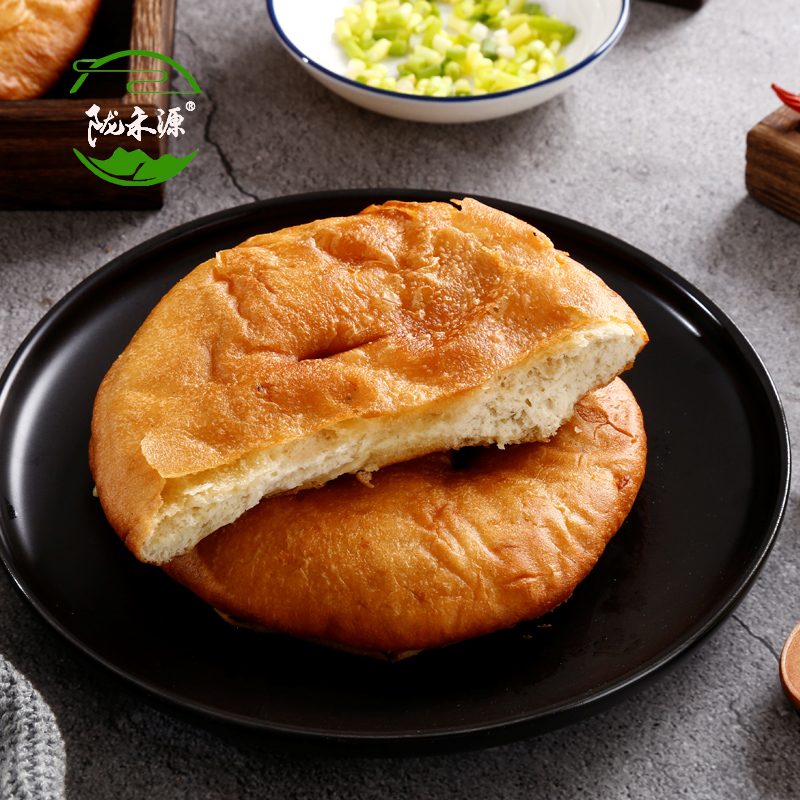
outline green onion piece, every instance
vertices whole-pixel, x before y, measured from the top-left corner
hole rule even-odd
[[[430,78],[440,76],[443,74],[441,65],[437,64],[432,64],[416,71],[416,78],[421,79]]]
[[[487,88],[493,79],[495,69],[491,66],[486,67],[481,67],[476,71],[475,78],[476,88]]]
[[[358,45],[354,39],[348,39],[342,43],[346,53],[349,58],[357,58],[362,60],[366,60],[366,55],[363,49]]]
[[[392,43],[388,53],[389,57],[401,57],[406,55],[408,51],[408,41],[404,39],[398,38]]]
[[[451,15],[448,21],[448,27],[453,31],[455,35],[468,32],[470,26],[468,21],[452,14]]]
[[[540,55],[547,47],[545,43],[540,39],[535,39],[527,45],[527,50],[531,56],[538,59]]]
[[[338,19],[335,24],[335,35],[338,41],[342,43],[353,36],[352,31],[348,23],[343,19]]]
[[[529,21],[530,17],[526,14],[516,14],[510,16],[504,20],[504,27],[510,32],[520,25]]]
[[[469,19],[474,12],[475,6],[473,0],[462,0],[462,2],[456,4],[453,9],[453,13],[457,16],[463,19]]]
[[[570,26],[568,30],[560,36],[561,45],[563,46],[569,44],[574,38],[576,34],[576,29],[574,26]]]
[[[530,27],[542,31],[553,33],[558,33],[565,35],[571,31],[574,37],[575,28],[567,23],[553,18],[542,15],[536,15],[531,17],[530,23]]]
[[[454,81],[458,80],[462,75],[462,68],[458,62],[452,61],[448,61],[444,67],[444,74],[449,77]]]
[[[548,64],[542,64],[538,69],[536,75],[539,80],[543,80],[552,77],[556,74],[555,70],[552,65]]]
[[[384,59],[388,54],[392,44],[392,42],[384,38],[385,39],[380,39],[366,51],[366,60],[373,62],[378,62]]]
[[[431,16],[430,16],[424,21],[423,40],[423,46],[430,47],[432,46],[433,38],[441,31],[442,27],[441,19]]]
[[[497,72],[493,83],[489,91],[504,91],[521,87],[525,85],[525,81],[517,76],[511,75],[504,72]]]
[[[433,37],[432,48],[442,55],[444,56],[449,48],[452,46],[452,41],[448,35],[440,32]]]
[[[368,29],[372,27],[368,19],[363,15],[354,25],[350,25],[354,34],[359,36],[363,36]]]
[[[443,54],[432,48],[422,45],[418,45],[414,51],[414,57],[418,58],[426,64],[440,64],[443,60]]]
[[[409,19],[401,11],[396,11],[384,16],[379,16],[376,27],[382,26],[393,27],[400,29],[406,29]]]
[[[483,56],[492,60],[497,60],[498,57],[496,41],[492,37],[488,37],[482,41],[480,47],[480,51]]]
[[[387,39],[391,41],[395,41],[401,33],[405,33],[402,29],[397,27],[390,27],[376,27],[373,31],[373,36],[376,40]]]
[[[516,54],[511,60],[511,63],[517,66],[522,64],[529,59],[529,55],[525,49],[520,49]]]
[[[508,36],[508,43],[514,47],[518,47],[524,44],[534,37],[528,22],[524,22],[515,28]]]

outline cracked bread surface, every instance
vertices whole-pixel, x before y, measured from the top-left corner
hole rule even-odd
[[[427,453],[476,444],[507,443],[551,437],[584,393],[607,383],[630,365],[648,337],[632,310],[602,280],[555,248],[546,235],[516,218],[467,198],[457,204],[392,202],[367,208],[359,215],[323,220],[255,237],[199,266],[165,296],[109,371],[98,392],[93,415],[90,459],[101,502],[111,524],[138,558],[160,564],[195,546],[203,537],[233,520],[265,496],[322,484],[344,473],[375,469]]]

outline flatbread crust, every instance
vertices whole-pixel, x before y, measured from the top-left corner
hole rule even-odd
[[[37,98],[46,93],[79,53],[90,31],[100,0],[0,0],[0,100],[20,100]]]
[[[106,516],[129,548],[141,559],[161,563],[194,546],[205,534],[231,521],[266,494],[248,477],[251,460],[311,438],[330,435],[334,446],[366,440],[359,423],[393,422],[420,412],[448,413],[462,398],[478,403],[490,382],[508,370],[532,363],[555,374],[566,351],[594,353],[594,342],[612,342],[596,376],[594,359],[577,377],[589,383],[577,391],[573,380],[563,412],[541,438],[549,437],[584,393],[607,382],[630,365],[648,337],[632,310],[601,279],[559,251],[543,233],[520,220],[469,198],[455,204],[390,202],[350,217],[326,219],[255,237],[197,267],[162,299],[106,376],[97,394],[92,422],[91,467]],[[298,483],[281,485],[271,493],[320,484],[346,471],[374,469],[409,458],[465,444],[531,440],[526,414],[552,403],[521,396],[516,407],[494,414],[498,425],[516,425],[513,436],[485,439],[456,424],[449,430],[465,437],[462,442],[422,441],[406,445],[394,432],[384,440],[399,448],[353,469],[316,473],[297,467]],[[222,521],[207,516],[203,509],[237,493],[248,496]],[[494,387],[499,402],[512,394],[499,384]],[[413,418],[423,432],[433,429],[424,418]],[[262,460],[271,470],[277,462],[271,455]],[[370,445],[366,457],[374,459],[379,449]]]
[[[630,511],[645,473],[646,439],[640,410],[628,387],[619,379],[583,398],[572,417],[549,442],[436,454],[383,469],[369,476],[345,476],[320,488],[268,499],[163,568],[236,624],[290,634],[355,652],[395,660],[418,651],[452,644],[541,616],[568,599],[593,566]]]

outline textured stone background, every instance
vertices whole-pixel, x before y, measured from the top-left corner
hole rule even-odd
[[[250,200],[324,189],[390,186],[472,192],[534,205],[598,227],[648,252],[693,282],[733,318],[760,353],[780,390],[794,439],[800,442],[800,294],[800,226],[751,200],[743,187],[745,137],[748,129],[778,106],[771,82],[800,92],[800,15],[797,0],[710,0],[700,13],[634,0],[631,21],[619,45],[584,81],[544,106],[505,120],[456,127],[419,125],[382,118],[345,103],[308,78],[279,47],[260,0],[224,4],[198,0],[179,3],[174,57],[193,72],[204,91],[185,134],[200,151],[191,167],[167,184],[167,204],[158,212],[0,213],[0,367],[5,365],[22,339],[56,300],[115,255],[173,226]],[[504,747],[456,756],[393,760],[332,759],[276,755],[254,746],[235,746],[155,710],[79,660],[20,598],[5,574],[0,575],[0,651],[35,685],[54,712],[66,744],[68,793],[71,798],[305,798],[594,797],[786,798],[800,796],[800,729],[778,683],[778,655],[786,636],[800,617],[797,492],[793,491],[782,534],[761,576],[743,603],[712,639],[656,684],[600,716],[551,734]]]

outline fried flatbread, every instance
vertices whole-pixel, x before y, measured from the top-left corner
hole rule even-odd
[[[501,444],[546,439],[556,431],[585,393],[608,382],[630,365],[648,337],[630,307],[598,277],[556,249],[543,233],[515,218],[468,198],[456,204],[392,202],[367,208],[359,215],[317,221],[254,238],[201,264],[163,298],[103,380],[94,406],[90,460],[101,503],[113,527],[139,559],[164,564],[269,495],[320,485],[340,475],[378,468],[433,452],[471,445]]]
[[[549,442],[472,449],[468,452],[435,454],[382,469],[370,476],[344,476],[320,488],[267,499],[163,568],[235,624],[289,634],[358,653],[393,660],[502,629],[543,615],[569,598],[594,565],[630,511],[645,473],[646,439],[640,410],[628,387],[619,379],[581,399],[573,415]]]

